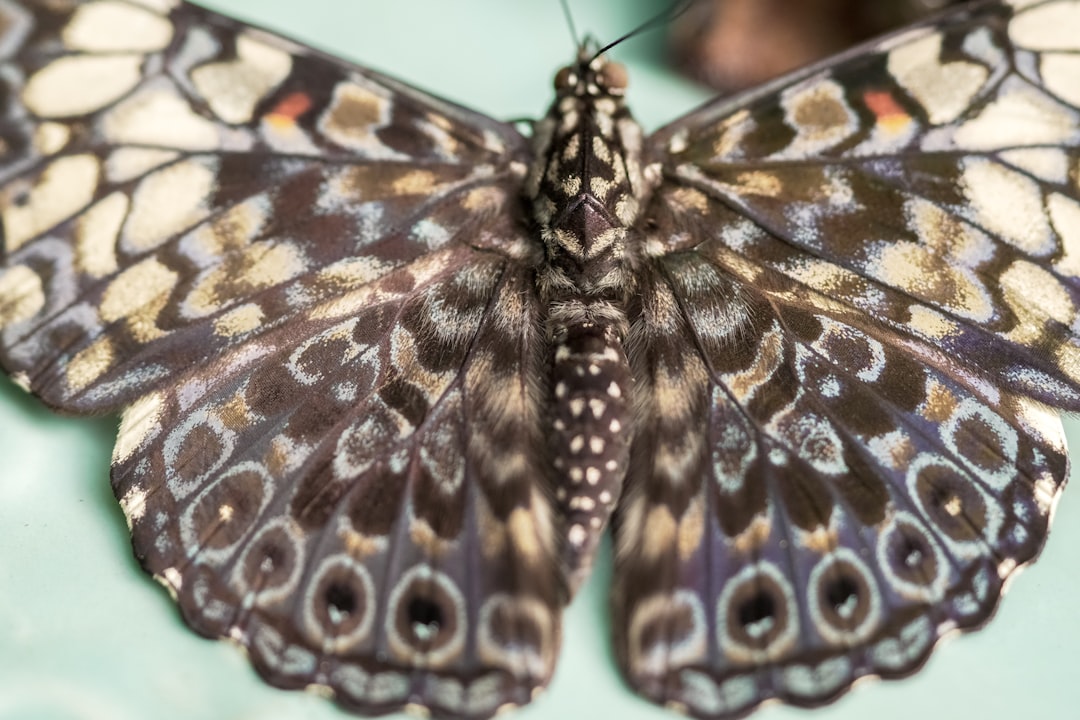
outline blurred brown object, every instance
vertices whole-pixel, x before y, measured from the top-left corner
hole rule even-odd
[[[672,23],[671,46],[675,63],[686,74],[719,90],[730,92],[759,84],[783,73],[840,51],[861,41],[911,22],[957,0],[700,0]]]

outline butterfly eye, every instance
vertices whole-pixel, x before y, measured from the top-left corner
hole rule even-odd
[[[562,91],[571,89],[577,82],[577,76],[572,66],[565,66],[559,70],[555,76],[554,85],[556,91]]]
[[[619,63],[609,62],[602,67],[598,73],[598,80],[600,85],[608,92],[612,94],[622,94],[628,83],[628,76],[625,66]]]

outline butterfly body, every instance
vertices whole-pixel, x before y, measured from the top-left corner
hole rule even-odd
[[[901,676],[919,667],[943,633],[977,627],[993,613],[1007,577],[1038,554],[1068,466],[1057,409],[1080,409],[1077,246],[1080,241],[1080,112],[1075,38],[1055,29],[1080,22],[1080,2],[1061,0],[978,4],[744,96],[709,104],[646,139],[622,102],[619,72],[587,54],[557,81],[556,103],[527,140],[512,126],[186,3],[167,0],[0,3],[5,114],[0,174],[4,251],[0,290],[0,362],[20,383],[55,407],[75,412],[124,411],[111,474],[141,563],[174,592],[186,621],[203,635],[236,639],[275,686],[328,686],[346,707],[368,713],[419,705],[441,715],[476,719],[530,700],[554,673],[563,607],[588,570],[600,533],[613,510],[616,560],[612,605],[616,653],[627,679],[646,696],[708,718],[743,715],[767,699],[821,705],[866,675]]]
[[[560,482],[554,492],[568,529],[566,562],[574,588],[587,576],[598,541],[619,498],[630,451],[632,378],[624,344],[629,325],[627,306],[634,293],[634,226],[643,200],[653,190],[642,173],[642,132],[624,103],[625,72],[602,56],[594,58],[583,47],[578,63],[560,71],[556,80],[557,96],[547,116],[538,122],[534,134],[534,161],[525,188],[546,258],[537,275],[538,291],[547,311],[547,335],[552,346],[552,451]]]

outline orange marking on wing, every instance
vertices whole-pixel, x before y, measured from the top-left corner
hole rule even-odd
[[[864,101],[867,107],[873,112],[877,119],[877,124],[885,131],[891,133],[898,133],[905,129],[912,120],[911,116],[903,110],[890,93],[883,91],[866,91],[864,95]]]
[[[286,96],[271,110],[264,117],[265,121],[281,131],[295,124],[296,120],[308,111],[312,106],[312,101],[306,93],[300,92],[295,92]]]

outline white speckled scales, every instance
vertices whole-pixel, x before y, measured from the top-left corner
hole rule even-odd
[[[0,361],[17,382],[57,409],[85,413],[124,410],[112,475],[141,563],[175,593],[186,621],[204,635],[236,639],[275,686],[327,686],[345,707],[367,714],[419,706],[443,716],[478,718],[527,701],[550,680],[560,643],[560,611],[584,576],[612,512],[616,546],[613,610],[617,656],[627,678],[644,696],[706,718],[743,715],[770,698],[811,706],[831,701],[861,676],[904,676],[919,667],[943,633],[980,626],[995,611],[1005,579],[1039,552],[1068,466],[1058,411],[1080,409],[1080,109],[1080,2],[979,3],[733,99],[712,103],[644,139],[624,102],[625,73],[586,50],[556,78],[557,99],[528,140],[514,128],[184,2],[117,0],[39,3],[0,1],[1,167]]]

